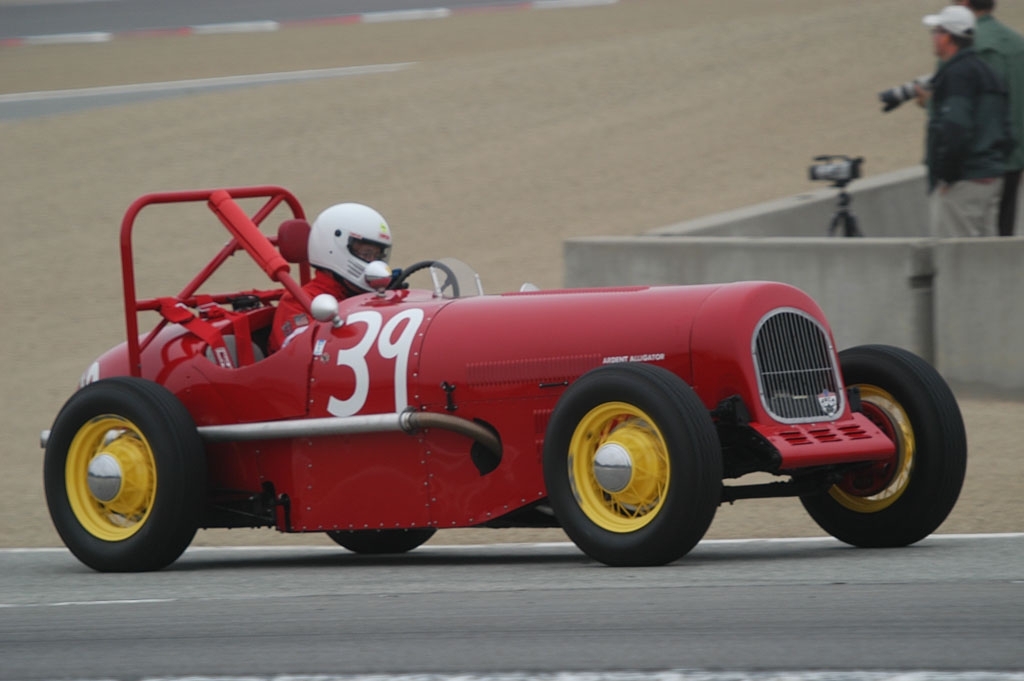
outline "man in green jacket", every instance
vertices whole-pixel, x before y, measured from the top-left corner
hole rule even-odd
[[[999,210],[999,235],[1012,236],[1015,231],[1017,200],[1024,161],[1024,36],[997,20],[993,15],[996,0],[957,0],[956,4],[964,6],[971,10],[976,18],[974,49],[978,54],[1003,80],[1008,89],[1011,121],[1011,130],[1015,137],[1016,145],[1008,160]]]
[[[1007,91],[1002,79],[972,49],[976,21],[972,12],[963,6],[953,5],[943,9],[941,13],[924,17],[923,23],[932,29],[933,47],[941,65],[931,81],[926,150],[930,196],[929,203],[931,230],[936,237],[993,236],[997,234],[998,209],[1009,152],[1014,148],[1014,140],[1009,128],[1009,107]]]

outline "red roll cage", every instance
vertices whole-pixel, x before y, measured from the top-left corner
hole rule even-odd
[[[141,377],[141,354],[169,322],[184,323],[198,320],[191,310],[204,306],[225,304],[241,294],[257,297],[263,303],[276,300],[287,290],[308,307],[309,300],[300,287],[310,279],[309,264],[299,263],[299,283],[291,277],[288,264],[275,247],[278,237],[264,235],[258,227],[278,206],[287,205],[295,219],[306,219],[301,204],[291,192],[278,186],[261,186],[149,193],[140,197],[129,206],[122,221],[120,241],[123,287],[129,369],[132,376]],[[210,209],[233,236],[176,296],[139,299],[136,292],[132,238],[135,222],[142,209],[150,205],[205,201]],[[195,295],[200,288],[233,254],[245,250],[271,279],[281,284],[284,288],[206,295]],[[144,311],[158,311],[163,319],[140,341],[138,314]],[[263,204],[250,218],[238,204],[235,199],[266,198]]]

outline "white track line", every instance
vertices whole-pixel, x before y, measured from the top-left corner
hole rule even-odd
[[[281,26],[279,22],[269,20],[265,21],[254,21],[223,23],[199,25],[189,27],[188,32],[197,35],[233,34],[238,33],[250,33],[273,32],[279,30]]]
[[[572,546],[571,542],[516,542],[480,544],[427,544],[417,551],[499,550],[503,547],[532,548],[539,549]],[[241,546],[194,546],[187,548],[189,552],[235,551],[240,552],[258,551],[262,552],[313,551],[326,551],[337,552],[339,547],[332,545],[312,545],[297,544],[262,546],[257,545]],[[739,544],[816,543],[835,543],[839,541],[831,537],[817,536],[815,537],[715,539],[707,539],[700,542],[697,547],[718,545]],[[1006,533],[946,534],[933,534],[922,541],[931,541],[977,539],[1016,539],[1024,538],[1024,532],[1008,532]],[[65,547],[26,547],[24,548],[0,548],[0,554],[67,552]]]
[[[437,19],[447,18],[452,15],[452,10],[445,8],[434,8],[432,9],[370,12],[361,15],[361,19],[362,23],[377,23],[395,21]]]
[[[29,36],[19,39],[19,42],[28,45],[80,44],[83,43],[101,43],[108,42],[113,39],[114,34],[109,32],[85,32],[81,33],[53,34],[49,35]]]
[[[243,75],[211,78],[156,82],[74,89],[13,93],[0,95],[0,103],[23,102],[83,98],[171,91],[189,89],[206,89],[245,85],[262,84],[400,71],[414,65],[415,61],[402,63],[383,64]]]

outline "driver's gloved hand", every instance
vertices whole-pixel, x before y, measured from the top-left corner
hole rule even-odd
[[[396,289],[395,284],[400,278],[403,272],[403,268],[393,268],[392,273],[391,284],[387,287],[392,290]],[[399,288],[408,290],[409,286],[408,282],[403,282]]]

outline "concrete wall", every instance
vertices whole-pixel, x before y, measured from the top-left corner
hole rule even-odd
[[[852,208],[867,238],[832,238],[825,236],[835,204],[836,189],[825,190],[665,227],[639,236],[570,239],[564,245],[566,286],[573,287],[637,284],[689,284],[755,280],[783,281],[799,287],[815,298],[829,318],[839,348],[868,343],[885,343],[907,348],[932,362],[953,385],[974,391],[1024,397],[1024,353],[1016,350],[1016,341],[1024,338],[1024,279],[1017,273],[1024,260],[1024,238],[935,240],[927,237],[926,206],[923,172],[915,168],[851,184]]]
[[[1024,278],[1021,271],[1024,264],[1024,236],[998,239],[957,239],[938,242],[933,246],[936,275],[934,283],[934,326],[935,364],[952,383],[982,391],[1017,396],[1024,394],[1024,295]]]
[[[838,208],[838,189],[824,187],[815,191],[675,224],[653,230],[650,235],[725,236],[763,237],[768,236],[806,237],[828,236],[832,219]],[[850,197],[850,210],[864,235],[868,237],[924,237],[928,235],[926,182],[923,167],[913,167],[881,175],[856,180],[845,188]]]

